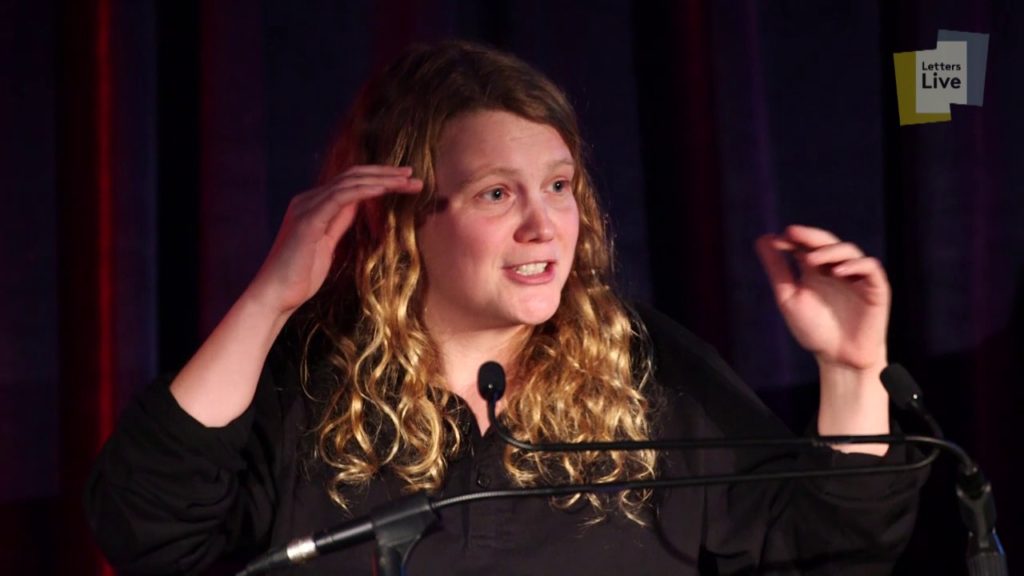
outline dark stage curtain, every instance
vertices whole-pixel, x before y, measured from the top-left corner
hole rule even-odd
[[[325,147],[363,78],[411,42],[456,37],[480,40],[514,52],[544,70],[568,91],[580,114],[596,180],[614,226],[621,289],[632,298],[651,302],[715,345],[752,387],[797,430],[805,429],[816,401],[815,364],[788,336],[752,250],[754,237],[796,222],[828,227],[884,260],[895,291],[889,356],[916,374],[946,431],[980,460],[998,494],[1000,532],[1013,561],[1024,539],[1024,504],[1016,488],[1023,478],[1010,459],[1017,455],[1024,377],[1024,148],[1023,11],[1008,0],[762,2],[451,0],[200,2],[201,1],[0,1],[0,209],[2,292],[0,307],[0,572],[100,574],[106,571],[85,526],[79,502],[90,462],[128,399],[158,373],[179,368],[247,283],[268,248],[290,197],[312,184]],[[892,53],[933,48],[939,28],[990,34],[983,107],[954,106],[951,122],[899,127]],[[961,572],[964,543],[947,462],[936,467],[924,493],[918,527],[899,574]]]

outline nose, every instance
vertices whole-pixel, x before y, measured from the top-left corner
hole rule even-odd
[[[543,242],[552,240],[554,236],[554,224],[549,213],[550,207],[546,205],[543,199],[534,197],[530,194],[522,204],[522,219],[519,226],[516,230],[515,237],[516,242]]]

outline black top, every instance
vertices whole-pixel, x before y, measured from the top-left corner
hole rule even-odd
[[[492,500],[442,510],[440,523],[413,550],[407,567],[409,576],[440,574],[707,574],[762,573],[887,574],[913,529],[918,487],[925,475],[888,475],[668,489],[655,495],[656,514],[647,528],[615,514],[595,525],[584,525],[592,514],[588,504],[563,512],[541,498]],[[401,494],[401,484],[385,473],[363,492],[352,492],[350,514],[331,503],[324,486],[330,471],[303,458],[314,420],[312,407],[299,388],[296,366],[297,350],[281,340],[268,357],[254,403],[244,415],[223,428],[205,428],[179,408],[164,382],[150,387],[126,412],[98,459],[86,496],[87,513],[98,539],[111,562],[127,574],[201,573],[228,553],[247,560],[267,549],[343,522]],[[645,309],[641,314],[654,349],[656,386],[664,398],[653,418],[655,438],[790,435],[783,426],[708,346],[663,315]],[[883,458],[821,450],[796,456],[775,450],[665,452],[658,471],[663,478],[812,466],[847,466],[906,461],[906,451],[896,446]],[[452,462],[442,494],[447,496],[511,486],[501,463],[503,444],[491,431],[481,437],[474,419],[464,410],[471,446],[466,455]],[[294,574],[370,574],[373,545],[368,543],[312,561]]]

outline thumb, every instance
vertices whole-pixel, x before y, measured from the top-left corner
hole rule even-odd
[[[767,234],[758,238],[755,243],[755,249],[769,280],[778,302],[783,303],[793,296],[797,289],[797,285],[788,263],[782,251],[790,251],[794,248],[792,244],[779,236]]]

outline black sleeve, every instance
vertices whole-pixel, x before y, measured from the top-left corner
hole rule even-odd
[[[704,527],[701,550],[701,566],[715,574],[889,574],[913,531],[919,488],[926,478],[926,471],[918,472],[710,486],[704,490]],[[665,395],[661,431],[667,437],[781,437],[793,435],[721,359],[711,347],[663,315],[642,306],[636,306],[652,345],[659,391]],[[710,450],[670,458],[666,465],[670,473],[725,474],[780,470],[836,468],[880,464],[901,464],[920,457],[915,451],[894,445],[883,458],[864,454],[846,454],[826,448],[793,452],[779,449]]]
[[[222,428],[207,428],[183,411],[168,390],[168,377],[151,384],[122,414],[117,429],[99,454],[85,493],[86,514],[99,544],[110,562],[124,574],[194,574],[202,571],[230,551],[247,552],[262,549],[268,540],[276,501],[275,472],[280,465],[283,416],[294,365],[283,353],[281,346],[275,345],[264,367],[253,403],[243,415]]]

